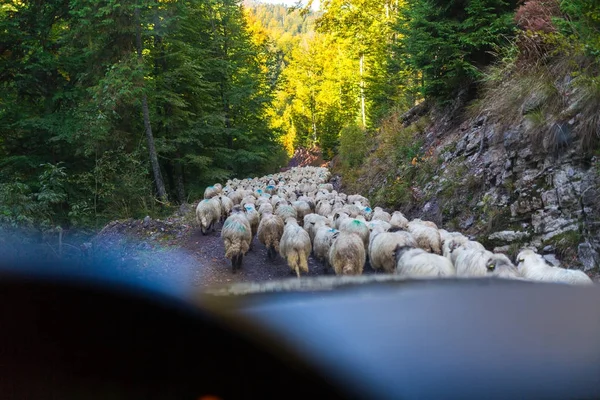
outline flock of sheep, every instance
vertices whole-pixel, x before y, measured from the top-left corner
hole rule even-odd
[[[312,167],[297,167],[284,172],[260,178],[228,181],[225,187],[219,184],[206,188],[203,199],[197,206],[196,219],[204,235],[220,221],[224,221],[221,233],[227,258],[231,260],[233,272],[241,268],[243,257],[252,247],[253,238],[257,235],[260,242],[266,246],[268,258],[272,260],[279,254],[298,277],[308,272],[308,258],[311,253],[327,267],[332,267],[337,275],[360,275],[367,260],[374,270],[398,274],[406,278],[471,277],[494,277],[579,284],[592,284],[591,280],[584,272],[550,266],[542,256],[529,249],[524,249],[518,254],[516,267],[507,256],[487,251],[483,245],[459,233],[439,229],[434,223],[417,219],[410,221],[398,210],[391,214],[378,207],[371,209],[368,199],[359,195],[347,195],[337,192],[329,182],[330,174],[326,168]]]

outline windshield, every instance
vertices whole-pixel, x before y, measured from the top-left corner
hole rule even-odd
[[[12,260],[31,253],[40,259],[84,265],[101,261],[113,265],[107,277],[124,271],[204,292],[227,294],[283,290],[319,290],[351,282],[457,278],[509,279],[586,285],[598,280],[600,195],[598,53],[597,8],[585,1],[427,1],[313,2],[289,5],[231,1],[11,1],[0,5],[0,252]]]

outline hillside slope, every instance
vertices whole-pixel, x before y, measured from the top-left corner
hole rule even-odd
[[[552,123],[552,127],[567,136],[563,141],[552,136],[532,134],[527,115],[521,115],[508,123],[498,115],[491,113],[485,116],[470,117],[456,109],[429,110],[421,106],[404,115],[391,118],[371,137],[373,145],[357,175],[347,179],[342,176],[343,187],[356,190],[371,198],[373,204],[402,209],[412,216],[431,220],[449,230],[466,231],[491,248],[514,255],[522,246],[531,246],[548,255],[547,259],[555,263],[555,258],[569,265],[577,265],[588,271],[598,268],[600,244],[599,228],[600,214],[600,160],[573,137],[574,127],[583,122],[574,118],[564,124]],[[347,172],[338,166],[337,172]]]

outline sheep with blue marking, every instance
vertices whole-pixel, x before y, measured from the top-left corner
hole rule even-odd
[[[196,218],[197,222],[201,229],[202,234],[206,235],[211,228],[214,232],[214,227],[221,217],[221,204],[218,199],[219,198],[214,197],[209,199],[205,199],[199,202],[196,209]]]

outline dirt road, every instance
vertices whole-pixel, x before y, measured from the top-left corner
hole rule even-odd
[[[233,274],[230,261],[224,257],[224,250],[223,243],[220,237],[220,225],[216,231],[204,236],[198,230],[192,231],[182,244],[182,248],[197,261],[195,269],[195,278],[197,285],[204,287],[212,287],[241,282],[261,282],[276,279],[287,278],[295,276],[282,258],[278,256],[274,261],[267,260],[267,249],[255,238],[253,242],[253,249],[247,253],[243,260],[242,269]],[[309,276],[326,275],[325,269],[321,263],[317,261],[311,256],[309,260]]]

